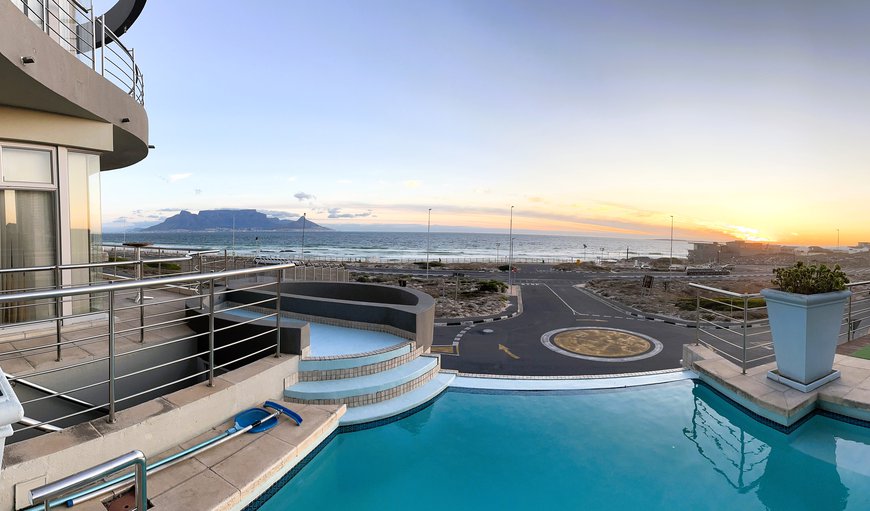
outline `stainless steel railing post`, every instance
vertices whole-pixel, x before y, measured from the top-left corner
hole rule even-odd
[[[700,344],[700,327],[701,319],[700,296],[700,290],[696,290],[696,340],[695,344],[696,346]]]
[[[283,269],[278,269],[276,272],[276,303],[275,307],[276,317],[276,350],[275,357],[280,359],[281,353],[281,290]]]
[[[92,69],[96,72],[96,20],[92,4],[89,13],[91,32],[91,53]]]
[[[197,281],[197,293],[199,296],[199,309],[203,311],[204,305],[204,297],[202,287],[202,281]],[[197,258],[198,266],[195,270],[201,275],[205,273],[205,268],[203,262],[203,254],[197,254]]]
[[[847,341],[851,341],[853,337],[852,318],[853,294],[850,294],[848,302],[847,321]]]
[[[209,281],[209,340],[209,371],[208,375],[209,379],[208,387],[214,387],[214,374],[215,358],[214,354],[215,346],[215,323],[214,319],[215,307],[214,278]]]
[[[101,36],[101,42],[100,51],[101,55],[100,68],[100,74],[105,77],[105,48],[107,43],[106,39],[106,35],[105,14],[100,16]]]
[[[748,317],[748,297],[744,296],[743,299],[743,317],[742,340],[742,359],[741,364],[742,370],[742,374],[746,374],[747,354],[747,339]]]
[[[109,405],[109,414],[107,422],[111,423],[115,423],[115,390],[115,373],[116,369],[115,364],[115,320],[114,316],[115,306],[115,293],[113,289],[108,292],[109,311],[108,326],[108,350],[109,378],[108,383]]]
[[[55,318],[56,334],[56,361],[62,361],[62,356],[61,334],[62,326],[62,307],[63,301],[62,297],[55,297],[55,312],[56,320]],[[61,276],[62,276],[59,265],[55,265],[54,271],[55,283],[55,289],[62,289]]]

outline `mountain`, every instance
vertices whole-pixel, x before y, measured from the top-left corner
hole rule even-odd
[[[145,227],[142,231],[159,232],[188,231],[240,230],[257,231],[301,231],[303,227],[303,217],[296,220],[284,220],[268,216],[253,209],[235,210],[207,210],[194,214],[184,210],[156,225]],[[314,231],[328,231],[332,229],[321,226],[309,220],[305,220],[305,230]]]

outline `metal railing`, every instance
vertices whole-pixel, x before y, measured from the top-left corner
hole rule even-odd
[[[135,467],[135,480],[134,489],[136,500],[136,509],[140,511],[147,510],[147,476],[146,457],[141,451],[135,450],[54,482],[41,486],[30,491],[30,505],[42,505],[46,511],[52,507],[52,501],[63,497],[78,489],[85,487],[97,482],[110,475],[126,469],[132,466]]]
[[[774,356],[769,324],[767,320],[766,304],[760,293],[738,293],[690,282],[689,287],[696,289],[696,344],[703,344],[739,366],[744,374],[749,366],[772,361]]]
[[[123,90],[140,104],[144,105],[144,78],[135,60],[135,51],[131,48],[127,48],[120,40],[105,24],[105,15],[96,18],[91,1],[87,8],[76,0],[21,0],[12,2],[32,21],[63,48],[73,54],[81,61]]]
[[[53,280],[53,285],[40,287],[3,289],[3,294],[37,291],[65,289],[87,285],[87,283],[64,284],[62,276],[64,271],[85,270],[104,270],[111,267],[113,274],[108,275],[109,280],[134,278],[140,280],[146,277],[146,267],[156,267],[157,276],[163,276],[163,268],[171,269],[166,265],[185,262],[189,263],[186,269],[179,265],[178,270],[171,273],[175,275],[196,274],[207,273],[207,255],[220,252],[216,250],[206,250],[167,258],[145,259],[140,256],[129,260],[123,260],[113,255],[108,262],[88,263],[34,267],[0,269],[0,278],[7,275],[50,273]],[[59,341],[63,322],[90,315],[105,309],[94,304],[99,298],[89,294],[82,295],[57,296],[49,303],[44,299],[20,302],[0,301],[0,326],[5,323],[4,318],[13,315],[20,317],[37,316],[33,319],[14,321],[15,326],[20,327],[45,321],[37,315],[27,313],[36,308],[54,307],[51,313],[54,318],[56,334]],[[86,312],[64,314],[64,304],[69,303],[70,309],[82,301],[87,302]],[[119,274],[118,270],[127,267],[133,267],[132,275]],[[57,360],[61,361],[62,356],[61,344],[57,345]],[[144,322],[144,317],[140,317],[140,327]],[[144,297],[140,293],[139,302]]]
[[[64,397],[79,400],[80,405],[69,413],[56,414],[17,428],[16,433],[49,425],[66,426],[106,414],[108,422],[114,422],[118,406],[129,406],[197,382],[214,383],[216,371],[229,370],[244,361],[270,353],[280,357],[280,292],[284,271],[292,265],[275,265],[265,267],[137,280],[129,280],[97,285],[0,295],[0,304],[44,299],[55,300],[86,294],[106,296],[109,316],[101,326],[63,332],[59,335],[27,336],[28,342],[0,341],[0,366],[12,359],[24,359],[36,369],[7,375],[10,383],[25,382],[32,394],[20,400],[28,417],[30,407]],[[229,290],[218,285],[231,280],[235,283],[233,291],[264,289],[275,290],[276,296],[234,308],[275,306],[272,314],[252,313],[253,318],[216,325],[214,314],[232,310],[218,307]],[[69,365],[44,361],[44,353],[62,349],[75,350],[75,358]],[[208,326],[204,331],[192,328],[190,322],[205,319]],[[136,301],[146,290],[155,296],[149,301]],[[197,308],[200,314],[191,319],[185,310],[191,307]],[[187,293],[188,284],[196,284],[199,295]],[[42,386],[42,392],[32,391],[32,382]],[[255,329],[234,330],[259,322]],[[275,325],[265,326],[261,320],[273,320]],[[217,347],[217,335],[224,339]],[[55,322],[56,318],[47,318],[44,322]]]
[[[747,367],[769,362],[774,360],[773,344],[765,300],[760,293],[738,293],[690,282],[689,287],[696,289],[696,344],[703,344],[738,365],[745,375]],[[870,335],[870,280],[846,284],[852,292],[840,325],[838,345],[853,340],[863,335]]]

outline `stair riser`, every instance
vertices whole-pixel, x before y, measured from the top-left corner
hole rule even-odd
[[[423,348],[418,348],[398,357],[384,361],[372,364],[349,368],[328,370],[299,371],[299,381],[318,381],[342,379],[363,376],[388,370],[399,366],[411,360],[415,359],[423,353]]]
[[[351,396],[335,399],[325,399],[307,400],[289,397],[285,397],[284,400],[291,403],[310,404],[345,404],[349,407],[363,406],[380,402],[393,398],[415,389],[429,382],[437,375],[440,370],[440,358],[437,364],[427,372],[419,377],[397,386],[376,393]]]

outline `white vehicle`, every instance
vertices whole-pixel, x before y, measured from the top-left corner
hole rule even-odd
[[[686,271],[686,265],[672,264],[668,267],[668,271],[680,271],[678,272]]]

